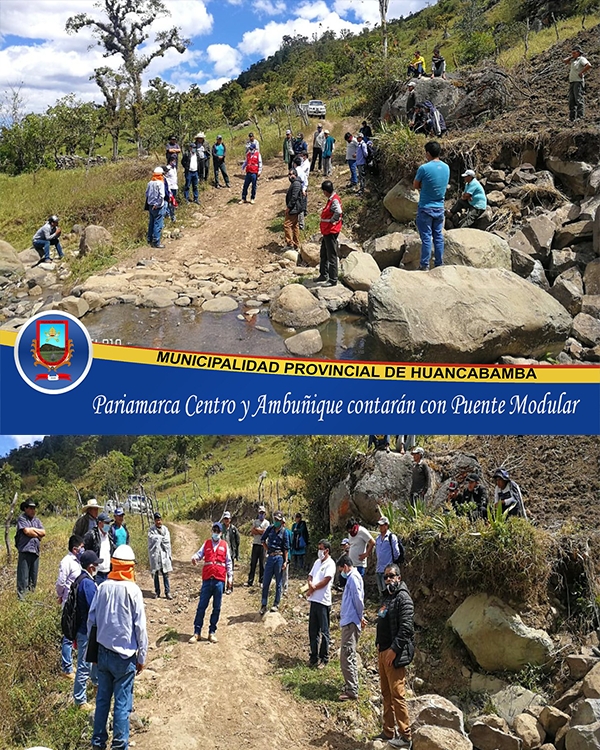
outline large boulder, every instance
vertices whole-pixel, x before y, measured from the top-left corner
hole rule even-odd
[[[600,721],[600,699],[585,699],[585,700],[578,702],[572,715],[571,722],[572,726],[588,725]],[[563,725],[567,723],[565,721]]]
[[[588,179],[593,169],[591,165],[585,162],[575,161],[566,161],[556,157],[550,156],[546,158],[546,165],[551,172],[576,196],[584,196],[587,191],[587,185]]]
[[[511,685],[494,694],[491,698],[492,705],[498,716],[505,720],[509,726],[512,726],[517,716],[523,713],[528,712],[534,714],[540,711],[545,704],[544,699],[539,695],[519,685]]]
[[[545,706],[541,711],[538,717],[539,722],[550,737],[554,738],[560,729],[566,725],[569,721],[569,715],[552,706]],[[600,718],[600,713],[594,720],[594,721]]]
[[[546,737],[546,733],[543,727],[535,717],[527,713],[516,715],[513,725],[513,731],[522,741],[522,750],[535,750],[542,745]]]
[[[600,699],[600,664],[598,664],[589,671],[583,681],[582,692],[586,699]]]
[[[408,701],[408,711],[412,721],[411,727],[413,731],[422,726],[432,725],[434,726],[451,728],[464,735],[464,721],[462,711],[458,708],[449,700],[436,694],[427,694]]]
[[[397,232],[373,238],[365,242],[363,246],[364,252],[372,257],[379,269],[383,269],[392,266],[398,266],[403,256],[406,242],[406,237],[403,233]]]
[[[583,281],[579,269],[572,268],[567,270],[558,276],[554,284],[550,290],[550,294],[561,303],[570,314],[574,316],[581,312],[583,296]]]
[[[320,260],[320,247],[317,243],[305,242],[300,248],[300,255],[302,259],[308,266],[313,267],[319,266]]]
[[[25,270],[23,262],[19,258],[15,249],[7,242],[3,240],[0,240],[0,275],[5,276],[21,276]],[[39,257],[36,252],[37,261]]]
[[[553,247],[560,249],[574,245],[583,242],[591,241],[593,238],[594,221],[590,220],[582,220],[567,224],[556,231],[553,241]]]
[[[582,726],[572,726],[566,734],[565,743],[566,750],[600,750],[600,721],[593,724]]]
[[[293,283],[284,287],[271,303],[269,313],[273,321],[287,327],[298,328],[306,328],[318,325],[329,319],[330,314],[326,307],[319,304],[314,295],[302,285]]]
[[[351,252],[347,258],[341,260],[341,277],[345,285],[351,289],[357,291],[368,291],[373,283],[378,279],[381,271],[379,266],[375,260],[370,254],[362,252]]]
[[[284,342],[287,350],[292,354],[297,356],[308,357],[317,353],[324,347],[320,333],[317,329],[310,329],[294,335],[288,338]]]
[[[411,184],[401,181],[389,190],[383,201],[383,205],[396,220],[402,223],[407,223],[416,220],[417,209],[419,198],[419,192],[412,188]]]
[[[145,288],[141,296],[141,300],[140,304],[145,307],[158,308],[163,308],[170,307],[178,297],[178,293],[166,287],[160,286],[154,286],[156,287]],[[223,300],[227,298],[218,298]],[[237,307],[237,302],[235,306]]]
[[[505,671],[518,672],[526,665],[544,665],[551,659],[553,651],[553,642],[545,631],[527,627],[515,611],[498,598],[482,593],[469,596],[455,611],[449,619],[449,623],[480,666],[487,671]]]
[[[461,266],[443,266],[427,273],[390,268],[385,270],[369,291],[369,320],[371,329],[376,338],[389,349],[392,356],[424,361],[490,363],[505,355],[536,358],[548,353],[559,354],[571,329],[571,317],[562,305],[546,293],[506,269],[478,269]]]
[[[556,226],[550,217],[544,214],[526,219],[522,226],[522,233],[529,242],[533,248],[533,257],[543,263],[549,258],[551,248],[556,229]],[[526,252],[528,251],[524,246],[522,249]],[[513,236],[513,243],[515,241]]]
[[[510,247],[506,241],[496,235],[473,228],[460,228],[446,231],[445,238],[444,263],[448,265],[460,265],[478,268],[504,268],[512,271],[511,254]]]
[[[415,81],[415,93],[417,101],[431,101],[446,118],[462,98],[461,90],[455,86],[448,80],[437,78],[422,78]],[[404,85],[401,90],[395,94],[384,104],[381,115],[382,119],[406,119],[406,105],[408,93]]]
[[[62,310],[78,318],[80,318],[88,312],[90,308],[89,303],[84,298],[80,298],[73,296],[67,296],[54,305],[54,309]]]
[[[79,246],[80,255],[85,255],[98,249],[103,246],[111,245],[113,240],[111,233],[102,226],[94,225],[88,225],[81,235]]]
[[[586,295],[600,295],[600,258],[597,258],[586,265],[583,279],[584,281],[584,287]]]
[[[472,750],[473,746],[470,740],[464,735],[451,728],[434,726],[421,726],[412,736],[412,750]]]
[[[312,289],[312,292],[317,298],[330,312],[334,312],[343,308],[348,305],[353,295],[352,291],[342,284],[338,284],[332,287],[327,286],[323,287],[316,287]]]
[[[585,345],[589,347],[593,347],[600,344],[600,321],[590,315],[584,313],[580,313],[573,319],[572,330],[572,336]]]
[[[480,721],[476,721],[472,726],[469,737],[474,746],[479,750],[521,750],[521,740],[507,732],[489,725]]]
[[[393,452],[377,451],[364,458],[363,464],[332,488],[329,499],[330,523],[333,529],[340,526],[348,517],[358,515],[368,524],[375,524],[380,517],[379,506],[387,498],[393,498],[398,502],[402,503],[408,500],[412,478],[413,459],[408,455],[401,455]]]

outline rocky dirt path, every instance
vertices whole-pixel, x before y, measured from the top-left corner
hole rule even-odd
[[[269,629],[257,613],[257,595],[237,585],[232,596],[224,597],[218,632],[219,643],[210,645],[205,639],[197,644],[189,644],[201,581],[200,568],[193,568],[189,561],[202,540],[189,525],[171,523],[170,527],[175,537],[172,583],[174,600],[152,599],[153,588],[150,575],[146,570],[140,574],[138,582],[144,592],[151,646],[146,668],[135,682],[135,713],[149,721],[148,729],[134,734],[136,750],[193,750],[202,748],[262,750],[277,739],[277,744],[302,750],[318,746],[311,739],[311,731],[323,718],[316,708],[308,704],[299,705],[270,673]],[[238,584],[245,579],[238,572]]]

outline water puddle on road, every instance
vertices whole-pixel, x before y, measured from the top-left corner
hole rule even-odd
[[[170,307],[159,310],[152,310],[131,305],[109,305],[96,312],[88,313],[82,320],[94,341],[132,346],[246,355],[277,356],[291,357],[284,344],[284,339],[294,334],[270,321],[267,308],[262,308],[258,315],[242,320],[238,319],[239,310],[228,313],[208,313],[189,308]],[[387,359],[368,333],[364,317],[341,311],[332,314],[331,318],[319,327],[324,346],[317,358],[335,359],[382,360]]]

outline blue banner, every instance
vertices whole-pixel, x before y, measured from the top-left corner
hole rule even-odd
[[[384,433],[449,434],[600,434],[600,369],[595,367],[519,367],[322,361],[179,352],[88,344],[71,333],[75,326],[57,328],[65,314],[51,313],[54,328],[31,321],[17,336],[3,331],[0,337],[0,430],[2,434],[362,434]]]

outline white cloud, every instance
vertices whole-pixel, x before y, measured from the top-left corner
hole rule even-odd
[[[294,11],[294,15],[300,18],[311,20],[323,20],[330,14],[330,10],[324,0],[318,0],[315,2],[309,2],[305,3],[296,9]]]
[[[334,0],[333,5],[333,9],[341,16],[345,18],[352,16],[359,22],[365,23],[376,24],[380,23],[379,0]],[[422,8],[428,3],[423,0],[390,0],[388,11],[388,20],[405,16]]]
[[[217,90],[222,86],[227,83],[232,79],[227,76],[222,77],[210,79],[203,83],[199,84],[200,90],[205,93]]]
[[[169,16],[161,17],[156,20],[151,27],[153,31],[163,31],[168,30],[174,26],[181,28],[183,37],[191,38],[190,37],[208,33],[213,29],[213,16],[209,13],[203,0],[177,0],[177,2],[169,2],[165,3],[170,12]]]
[[[242,56],[240,52],[227,44],[213,44],[208,46],[206,51],[208,58],[214,65],[214,71],[217,76],[226,76],[233,77],[238,75],[241,71],[241,66]]]
[[[344,29],[357,33],[362,30],[362,24],[354,24],[347,20],[343,19],[336,13],[331,12],[319,21],[312,21],[305,18],[296,18],[281,22],[270,21],[266,26],[244,33],[242,40],[238,46],[239,50],[247,55],[260,55],[266,57],[272,55],[280,46],[284,35],[302,35],[310,38],[315,34],[319,36],[325,31],[332,30],[338,33]]]
[[[0,457],[7,455],[12,449],[20,447],[20,446],[29,444],[33,445],[34,442],[41,440],[46,436],[43,435],[2,435],[0,438]]]
[[[271,15],[269,16],[279,15],[285,12],[287,8],[286,3],[282,0],[255,0],[253,7],[256,12],[260,14]]]

